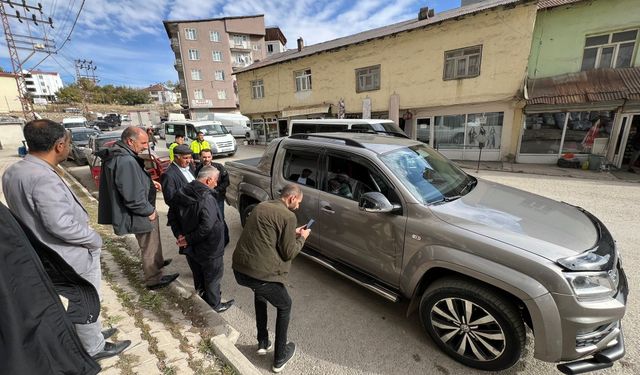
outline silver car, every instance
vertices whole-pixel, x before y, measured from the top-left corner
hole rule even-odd
[[[315,218],[316,223],[303,251],[304,255],[392,301],[410,300],[408,313],[418,312],[424,329],[439,347],[452,358],[468,366],[491,371],[507,369],[516,363],[523,353],[526,338],[525,327],[530,327],[535,337],[535,358],[550,362],[563,362],[558,368],[565,373],[577,373],[609,367],[625,354],[621,322],[625,312],[628,287],[615,243],[604,224],[581,208],[470,176],[436,151],[419,141],[364,134],[324,133],[298,135],[272,141],[261,160],[227,162],[231,183],[227,191],[228,202],[239,209],[243,223],[257,202],[273,197],[287,183],[298,182],[305,197],[297,213],[299,224]]]

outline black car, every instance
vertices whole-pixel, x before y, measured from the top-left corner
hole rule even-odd
[[[73,128],[68,130],[70,130],[72,139],[71,142],[71,150],[69,154],[68,158],[73,160],[79,165],[86,165],[88,162],[85,150],[88,147],[88,143],[91,136],[100,133],[99,131],[94,129],[88,128]]]
[[[121,125],[121,118],[119,114],[115,114],[111,113],[113,114],[108,114],[102,119],[106,122],[112,124],[113,127],[117,127]]]
[[[118,126],[103,120],[95,120],[97,121],[92,121],[89,123],[89,127],[103,131],[110,131],[114,129],[114,128]]]

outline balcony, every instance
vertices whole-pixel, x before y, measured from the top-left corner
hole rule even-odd
[[[213,101],[210,99],[192,99],[191,102],[191,108],[209,108],[213,107]]]
[[[177,71],[181,71],[182,69],[182,60],[180,59],[176,59],[174,62],[174,67]]]
[[[231,40],[230,46],[230,50],[233,51],[242,52],[246,52],[251,51],[251,47],[249,42],[235,43]]]
[[[177,38],[171,38],[171,47],[174,52],[179,53],[180,51],[180,44]]]

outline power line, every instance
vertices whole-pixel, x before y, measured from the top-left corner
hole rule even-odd
[[[62,44],[56,51],[57,52],[61,50],[67,42],[68,41],[70,40],[70,37],[76,25],[79,18],[81,12],[85,3],[85,0],[82,0],[82,2],[79,9],[77,14],[76,15],[74,22],[69,33],[65,39],[64,40]]]

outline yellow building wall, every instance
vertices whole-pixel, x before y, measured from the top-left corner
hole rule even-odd
[[[435,107],[459,104],[504,101],[512,100],[522,88],[526,71],[536,13],[536,4],[530,3],[509,9],[498,9],[464,17],[458,20],[449,20],[437,25],[327,52],[242,73],[237,74],[241,112],[247,114],[274,113],[286,108],[318,105],[325,102],[334,104],[336,114],[338,100],[344,97],[346,113],[362,113],[362,99],[369,97],[372,102],[372,112],[389,110],[389,97],[395,93],[400,95],[400,109]],[[444,57],[445,51],[476,45],[483,45],[480,75],[474,78],[443,81]],[[355,69],[379,64],[381,68],[381,90],[356,93]],[[295,92],[294,71],[310,68],[312,75],[312,91]],[[263,79],[265,96],[261,99],[251,99],[251,80]]]
[[[19,96],[15,78],[13,77],[0,77],[0,113],[6,113],[14,111],[22,111],[21,104],[19,100]]]

